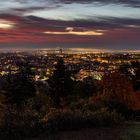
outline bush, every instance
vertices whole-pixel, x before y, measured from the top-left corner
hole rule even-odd
[[[95,122],[95,125],[98,126],[107,126],[119,124],[125,119],[119,114],[115,111],[110,112],[107,108],[103,108],[94,112],[89,115],[86,115],[86,118],[91,117],[91,120],[94,120],[93,123]]]
[[[111,100],[105,99],[102,97],[101,96],[98,100],[93,103],[91,103],[89,104],[89,108],[93,110],[93,109],[96,110],[100,109],[101,108],[106,108],[111,112],[115,110],[118,114],[120,114],[127,119],[130,119],[134,117],[134,111],[127,106],[127,104],[121,102],[115,99],[113,101],[113,99]]]
[[[29,108],[27,108],[21,111],[17,110],[13,107],[7,110],[1,122],[0,127],[0,135],[1,139],[19,140],[19,139],[22,140],[23,138],[36,136],[42,129],[41,119],[39,115],[34,111]]]
[[[115,111],[111,112],[110,112],[106,109],[104,108],[94,112],[88,110],[83,112],[82,112],[79,110],[71,111],[73,110],[54,110],[47,115],[46,118],[47,124],[52,131],[61,130],[69,130],[82,128],[87,127],[104,126],[114,125],[119,124],[124,120],[122,116],[116,112]]]
[[[60,130],[70,130],[74,128],[78,128],[81,126],[77,126],[80,124],[81,120],[82,113],[80,111],[64,110],[59,109],[61,110],[55,109],[53,110],[51,110],[49,114],[46,117],[47,125],[49,129],[53,131]]]
[[[32,108],[34,110],[39,113],[43,118],[49,110],[52,105],[52,103],[50,97],[45,94],[40,93],[38,94],[33,98],[32,99],[30,102],[31,102]]]
[[[129,118],[131,118],[134,114],[132,110],[130,109],[129,109],[127,105],[116,100],[111,100],[113,101],[109,100],[111,101],[106,101],[105,104],[106,108],[107,106],[110,111],[116,110],[115,111],[123,116],[128,119]]]
[[[83,111],[83,112],[88,110],[92,112],[94,112],[101,109],[102,108],[106,108],[105,102],[101,100],[94,102],[92,100],[92,102],[88,100],[80,100],[82,99],[76,101],[74,102],[70,102],[72,103],[68,106],[73,110],[79,110]]]

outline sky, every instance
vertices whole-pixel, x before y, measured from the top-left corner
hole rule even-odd
[[[5,48],[7,49],[12,48],[59,48],[84,48],[108,50],[140,50],[140,0],[4,0],[6,1],[1,0],[0,3],[0,49]]]

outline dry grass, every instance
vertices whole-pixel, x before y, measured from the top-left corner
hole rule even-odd
[[[134,123],[128,123],[124,125],[118,126],[108,127],[104,127],[88,128],[75,131],[67,131],[57,132],[56,134],[52,134],[49,136],[41,135],[40,138],[35,138],[31,140],[140,140],[140,123],[136,123],[138,122]]]

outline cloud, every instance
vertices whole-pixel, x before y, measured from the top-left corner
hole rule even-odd
[[[43,10],[43,9],[48,10],[63,7],[65,3],[66,4],[71,4],[75,3],[84,4],[91,4],[91,6],[100,6],[104,5],[113,4],[121,5],[136,8],[140,8],[140,0],[23,0],[8,0],[4,1],[0,1],[0,6],[1,4],[0,11],[1,12],[11,13],[12,12],[16,14],[21,14],[34,11]]]
[[[75,3],[79,3],[83,4],[87,3],[85,4],[90,3],[92,3],[98,5],[113,4],[121,4],[125,6],[131,7],[138,8],[140,7],[140,1],[138,0],[59,0],[60,2],[68,4]]]
[[[12,28],[6,29],[4,29],[0,28],[0,43],[10,43],[33,44],[37,45],[44,44],[44,46],[51,43],[52,45],[57,46],[58,44],[62,44],[60,46],[85,46],[103,46],[103,47],[116,45],[120,46],[125,44],[125,46],[138,46],[140,43],[139,39],[140,33],[140,19],[123,18],[107,17],[101,17],[95,18],[89,17],[88,20],[78,19],[80,20],[69,21],[55,20],[45,19],[34,16],[28,16],[26,17],[7,14],[0,14],[0,23],[2,23],[7,24],[11,26],[12,24]]]
[[[0,29],[8,29],[6,30],[14,28],[15,23],[7,20],[4,20],[0,19]]]
[[[23,0],[25,1],[21,0],[7,0],[5,1],[0,1],[0,5],[1,5],[0,9],[0,13],[10,13],[18,15],[24,15],[22,14],[35,11],[44,10],[42,9],[49,10],[55,8],[61,7],[58,4],[53,2],[54,1],[48,0]]]
[[[10,45],[15,44],[19,44],[19,46],[25,44],[37,45],[42,46],[52,45],[57,46],[57,45],[70,47],[77,46],[92,46],[103,47],[105,48],[111,46],[120,47],[124,47],[135,46],[138,48],[140,44],[139,35],[140,37],[140,14],[139,16],[140,0],[7,0],[3,1],[1,0],[0,3],[0,45],[3,44],[9,43]],[[61,16],[67,17],[60,21]],[[50,15],[50,18],[45,17],[45,15]],[[122,16],[118,15],[122,12]],[[113,14],[117,12],[119,14]],[[45,18],[39,18],[43,16]]]
[[[122,28],[122,29],[126,28],[127,29],[131,29],[133,28],[139,30],[140,24],[140,19],[126,18],[107,17],[97,17],[95,18],[91,16],[87,18],[87,20],[82,19],[76,20],[65,21],[59,20],[55,20],[45,19],[34,16],[19,16],[8,14],[0,14],[0,23],[2,24],[6,24],[11,26],[15,26],[16,29],[22,29],[32,31],[37,31],[39,30],[41,32],[56,32],[57,35],[57,32],[65,32],[71,34],[91,35],[94,34],[94,30],[96,32],[100,30],[111,30],[118,29]],[[16,25],[16,26],[14,25],[15,23]]]
[[[72,27],[68,27],[64,30],[66,31],[60,32],[52,31],[54,32],[50,31],[43,32],[46,34],[60,35],[72,35],[85,36],[100,36],[104,34],[103,32],[99,31],[85,30],[87,31],[74,31],[74,28]]]

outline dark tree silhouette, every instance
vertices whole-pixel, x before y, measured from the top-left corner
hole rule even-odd
[[[134,61],[129,64],[125,64],[121,66],[120,67],[120,72],[127,76],[128,79],[132,82],[133,86],[133,87],[135,91],[140,90],[140,62],[136,61]]]
[[[19,68],[17,73],[15,74],[13,74],[9,73],[8,78],[4,83],[2,89],[3,87],[4,94],[7,98],[8,99],[7,102],[8,103],[17,105],[17,107],[21,107],[23,103],[25,103],[27,99],[31,98],[31,97],[35,96],[35,84],[33,78],[33,72],[32,74],[31,69],[28,63],[19,63],[17,64],[18,68]]]
[[[50,95],[53,101],[53,103],[55,107],[59,107],[61,106],[60,103],[60,99],[69,95],[72,93],[73,81],[71,78],[71,74],[73,74],[69,71],[67,71],[66,67],[65,67],[63,59],[59,59],[55,67],[55,69],[53,75],[49,78],[48,82],[50,87],[50,94],[52,95]]]
[[[140,90],[140,62],[136,61],[137,62],[132,62],[132,67],[134,72],[133,77],[133,84],[134,90],[137,90],[135,91]]]
[[[93,79],[94,78],[90,76],[85,78],[84,77],[83,81],[76,82],[78,83],[76,85],[75,83],[74,90],[74,94],[78,95],[80,97],[84,98],[88,98],[94,94],[98,93],[97,92],[97,86],[98,88],[97,84],[97,80]]]

